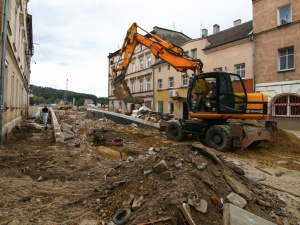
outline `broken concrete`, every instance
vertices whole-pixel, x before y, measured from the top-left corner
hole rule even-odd
[[[271,225],[275,225],[275,224],[260,217],[254,214],[242,209],[239,207],[229,203],[225,203],[223,209],[224,225]]]

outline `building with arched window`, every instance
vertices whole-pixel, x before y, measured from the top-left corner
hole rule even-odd
[[[256,91],[267,93],[269,100],[269,118],[277,122],[278,127],[285,129],[300,130],[300,69],[298,68],[300,64],[300,43],[299,39],[300,33],[300,4],[296,1],[292,1],[280,0],[276,1],[270,0],[252,0],[253,4],[253,23],[255,58],[254,57]]]

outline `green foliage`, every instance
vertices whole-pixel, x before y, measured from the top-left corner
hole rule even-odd
[[[76,104],[79,108],[79,106],[83,106],[85,101],[83,98],[80,98],[77,102],[76,100]]]
[[[46,103],[48,104],[53,103],[59,103],[64,97],[65,90],[60,90],[48,87],[46,87],[36,86],[31,84],[30,87],[34,96],[30,98],[30,105]],[[101,97],[97,98],[97,96],[90,94],[80,93],[69,91],[68,92],[67,102],[73,103],[73,98],[75,98],[75,104],[78,106],[82,106],[84,102],[84,99],[92,99],[95,103],[108,104],[108,98],[106,97]]]

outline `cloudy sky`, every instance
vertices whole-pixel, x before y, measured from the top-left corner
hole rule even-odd
[[[200,38],[200,30],[204,28],[208,29],[208,33],[212,34],[213,24],[219,24],[221,31],[233,27],[233,20],[241,19],[242,23],[252,20],[252,0],[246,0],[153,0],[149,1],[135,0],[30,0],[28,4],[28,11],[33,17],[33,39],[35,51],[32,60],[31,84],[65,90],[67,80],[68,78],[68,90],[82,93],[93,94],[99,97],[106,97],[108,86],[108,55],[121,47],[127,30],[134,22],[147,31],[152,31],[154,26],[182,32],[191,38]],[[140,29],[138,33],[145,34]]]

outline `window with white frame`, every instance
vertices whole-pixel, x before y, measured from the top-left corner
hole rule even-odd
[[[159,90],[163,88],[163,80],[162,79],[158,79],[158,88]]]
[[[143,57],[140,57],[139,60],[140,64],[139,65],[139,69],[142,70],[144,69],[144,64]]]
[[[147,55],[147,68],[150,68],[151,64],[151,55],[149,55],[151,54]]]
[[[146,81],[146,91],[149,91],[150,89],[150,78],[147,78]]]
[[[168,106],[168,110],[169,114],[173,115],[174,113],[174,103],[173,102],[169,102]]]
[[[169,85],[168,86],[169,88],[173,88],[174,86],[174,78],[173,77],[169,77],[168,80],[169,82],[168,83]]]
[[[114,88],[115,88],[114,85],[111,85],[111,93],[113,96]]]
[[[184,54],[185,56],[189,56],[189,51],[185,51]]]
[[[143,79],[139,79],[139,92],[142,92],[143,90]]]
[[[131,81],[131,93],[134,93],[135,91],[135,85],[134,81]]]
[[[157,112],[159,113],[163,113],[163,101],[158,101],[157,104]]]
[[[15,89],[15,75],[16,74],[12,73],[11,80],[11,101],[10,106],[13,107],[14,107],[15,99],[14,100],[15,96],[14,97]]]
[[[298,95],[292,95],[286,94],[288,95],[282,95],[274,99],[275,100],[271,102],[271,116],[273,117],[296,118],[300,118],[300,96]]]
[[[182,75],[181,79],[182,77],[182,86],[188,86],[188,81],[189,79],[187,74],[183,74],[185,75]]]
[[[294,69],[294,48],[292,47],[293,48],[281,49],[278,52],[278,59],[279,57],[278,63],[279,71],[290,70],[290,69]]]
[[[287,6],[280,7],[278,10],[278,26],[283,25],[289,23],[291,23],[291,5],[285,5]]]
[[[152,109],[152,101],[145,101],[145,106],[150,109]]]
[[[132,61],[131,64],[131,71],[132,73],[135,72],[135,61]]]
[[[197,48],[193,49],[191,51],[191,57],[193,58],[197,58]]]
[[[235,65],[235,73],[239,75],[241,75],[239,76],[243,79],[245,79],[245,64],[243,63],[241,64],[239,64]]]

